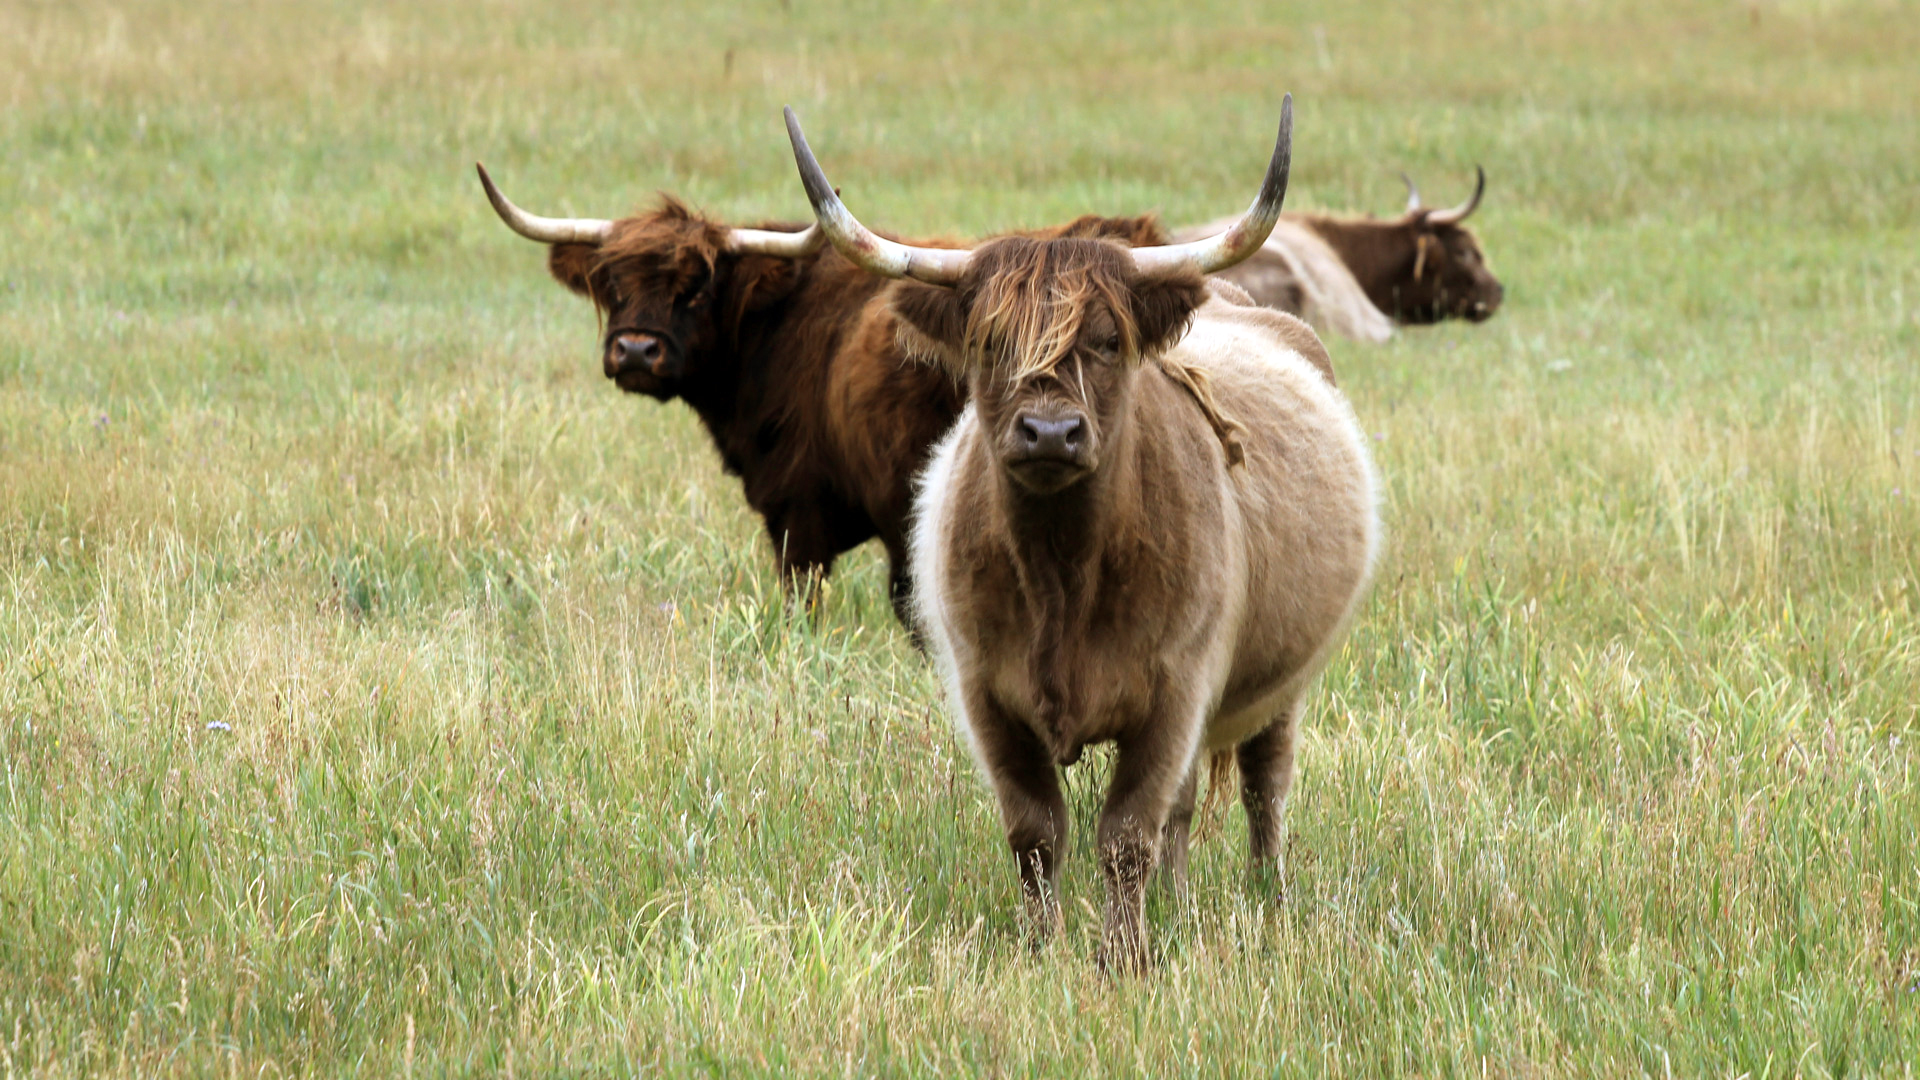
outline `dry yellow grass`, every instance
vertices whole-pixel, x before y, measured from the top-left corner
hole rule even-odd
[[[1370,14],[1345,5],[684,6],[181,3],[0,4],[0,763],[0,1072],[10,1074],[787,1073],[1911,1076],[1920,1043],[1920,784],[1913,745],[1920,689],[1919,179],[1914,172],[1920,26],[1900,2],[1420,4]],[[1483,161],[1492,184],[1477,226],[1511,292],[1495,322],[1411,332],[1384,349],[1333,343],[1342,381],[1378,441],[1391,543],[1376,594],[1313,704],[1284,901],[1243,887],[1238,811],[1196,855],[1194,903],[1152,911],[1167,955],[1153,978],[1111,986],[1092,970],[1087,915],[1047,954],[1024,952],[994,811],[937,705],[934,681],[890,618],[874,552],[845,560],[816,618],[786,609],[755,524],[686,411],[623,398],[596,375],[592,318],[488,212],[469,171],[484,158],[519,201],[547,212],[618,213],[666,187],[734,219],[803,215],[777,115],[791,101],[864,220],[905,231],[972,233],[1105,210],[1200,220],[1244,205],[1284,89],[1299,102],[1292,206],[1392,209],[1403,167],[1441,202]],[[1107,767],[1098,754],[1071,779],[1082,839]],[[1099,897],[1084,846],[1067,866],[1069,912]]]

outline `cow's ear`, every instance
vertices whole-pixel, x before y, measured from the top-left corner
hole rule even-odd
[[[1170,242],[1170,236],[1155,214],[1149,213],[1137,217],[1114,219],[1114,226],[1111,235],[1132,247],[1147,247],[1164,245]]]
[[[553,277],[571,290],[600,302],[601,298],[593,296],[592,276],[599,262],[599,248],[595,245],[580,243],[560,243],[551,246],[549,256],[549,269]]]
[[[739,260],[733,271],[739,286],[740,310],[742,314],[761,310],[787,298],[798,284],[800,276],[795,260],[781,257],[750,255]]]
[[[966,316],[964,303],[955,289],[904,279],[893,287],[891,305],[900,322],[897,334],[900,343],[908,355],[917,359],[935,361],[956,370],[965,333]]]
[[[1139,352],[1144,355],[1156,353],[1170,345],[1184,332],[1195,310],[1204,302],[1206,295],[1204,278],[1190,270],[1182,270],[1168,275],[1146,278],[1136,282],[1131,292],[1134,318]]]

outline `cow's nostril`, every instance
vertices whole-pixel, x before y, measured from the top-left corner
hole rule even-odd
[[[1021,415],[1016,422],[1017,434],[1024,449],[1037,455],[1051,455],[1070,456],[1079,453],[1085,440],[1086,426],[1082,418],[1047,419],[1030,415]]]
[[[643,366],[650,371],[656,371],[664,355],[664,347],[660,340],[650,335],[621,336],[616,343],[619,365],[623,367],[636,364]]]

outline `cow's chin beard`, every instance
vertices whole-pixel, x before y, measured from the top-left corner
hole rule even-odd
[[[1049,496],[1058,494],[1085,480],[1094,471],[1090,465],[1052,458],[1003,459],[1004,471],[1017,490],[1032,496]]]

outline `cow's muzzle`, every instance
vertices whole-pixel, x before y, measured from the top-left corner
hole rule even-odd
[[[609,342],[603,362],[604,373],[610,379],[643,372],[657,377],[667,377],[671,375],[670,351],[662,337],[649,333],[633,332],[619,334]]]
[[[1086,418],[1075,410],[1055,414],[1023,412],[1016,416],[1009,434],[1009,452],[1005,459],[1015,479],[1025,488],[1043,494],[1060,490],[1073,483],[1093,467],[1092,443]]]
[[[1473,322],[1482,322],[1492,317],[1502,303],[1504,290],[1496,284],[1491,289],[1485,290],[1468,306],[1466,317]]]

